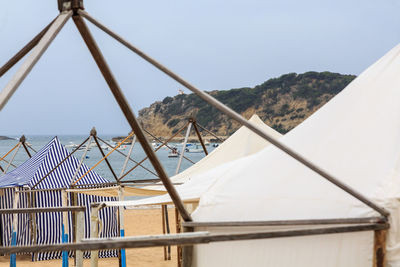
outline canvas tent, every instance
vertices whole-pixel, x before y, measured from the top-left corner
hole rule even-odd
[[[327,104],[300,125],[283,137],[281,141],[341,179],[345,183],[376,202],[391,212],[387,244],[387,254],[388,266],[400,266],[400,234],[399,230],[400,194],[400,108],[398,101],[400,97],[400,46],[397,46],[365,71]],[[204,177],[217,176],[217,180],[201,198],[199,207],[192,215],[195,222],[226,221],[247,221],[311,219],[346,218],[376,216],[376,212],[307,168],[276,148],[271,146],[254,155],[238,160],[229,166],[225,165],[205,174]],[[372,254],[374,243],[374,231],[250,241],[228,242],[195,246],[193,266],[372,266]],[[213,232],[240,231],[236,229],[205,227],[195,229]],[[264,228],[254,227],[249,230],[259,230]],[[281,225],[272,229],[282,229]]]
[[[80,161],[76,157],[71,156],[52,172],[49,172],[65,159],[70,153],[62,146],[57,137],[55,137],[31,158],[17,168],[10,172],[0,178],[0,208],[4,209],[13,207],[13,200],[15,189],[21,190],[30,189],[39,181],[48,174],[46,178],[35,187],[35,189],[44,190],[31,193],[24,193],[20,194],[18,208],[27,207],[58,207],[62,205],[61,196],[61,190],[54,190],[50,191],[47,189],[55,189],[68,188]],[[35,215],[34,222],[36,226],[36,232],[32,232],[31,221],[29,215],[22,214],[18,216],[17,245],[46,244],[61,243],[62,214],[58,212],[52,213],[44,213]],[[100,211],[99,215],[102,226],[100,230],[102,237],[113,237],[118,236],[118,226],[115,208],[107,208]],[[89,238],[90,228],[90,203],[115,200],[110,198],[77,194],[77,205],[87,206],[85,214],[85,236]],[[12,215],[0,215],[2,228],[1,236],[2,246],[10,246],[11,239]],[[91,170],[78,184],[106,183],[108,181]],[[38,260],[52,259],[61,257],[61,252],[48,252],[33,255],[33,259]],[[112,257],[117,256],[116,251],[100,251],[99,257]],[[71,242],[73,237],[72,218],[71,213],[69,216],[69,227],[68,232]],[[90,169],[83,163],[78,173],[80,177]]]
[[[178,185],[177,190],[182,192],[188,192],[189,188],[193,189],[190,200],[194,198],[193,194],[196,194],[196,200],[212,181],[206,181],[206,179],[198,180],[193,178],[216,167],[243,157],[254,154],[269,145],[269,143],[242,125],[238,130],[222,143],[208,155],[195,164],[180,173],[170,178],[173,183],[182,184],[189,183],[186,185]],[[138,188],[132,188],[125,186],[125,195],[146,196],[162,195],[166,193],[163,185],[159,184]],[[118,187],[103,189],[89,189],[82,191],[89,195],[118,196]],[[249,120],[257,125],[276,138],[280,138],[282,135],[267,125],[255,114]],[[170,202],[170,196],[166,195],[160,198],[153,198],[145,202],[153,203]],[[185,200],[185,196],[180,195]],[[182,186],[184,189],[180,189]]]

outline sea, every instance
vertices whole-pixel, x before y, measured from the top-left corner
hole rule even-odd
[[[163,147],[156,152],[156,153],[169,177],[175,175],[179,158],[172,158],[168,157],[170,149]],[[6,164],[3,160],[0,164],[5,170],[8,165],[8,172],[19,166],[29,158],[22,145],[16,153],[16,149],[4,158],[9,161],[14,157],[12,162],[14,166]],[[126,156],[115,151],[107,157],[117,177],[122,177],[122,171]],[[74,144],[79,145],[89,136],[79,135],[62,135],[57,137],[70,153],[75,149],[70,146]],[[123,181],[150,179],[159,178],[143,168],[139,166],[123,178]],[[56,136],[44,135],[39,135],[35,136],[26,136],[27,141],[37,152]],[[87,153],[83,162],[88,166],[91,167],[98,163],[103,157],[98,147],[94,145]],[[184,170],[200,160],[205,156],[205,152],[191,153],[186,152],[184,155],[193,162],[191,162],[183,158],[179,172]],[[104,160],[95,167],[94,171],[111,182],[115,182],[115,178]],[[7,136],[16,139],[8,140],[0,140],[0,159],[18,143],[19,136]],[[131,154],[131,158],[138,162],[147,157],[139,142],[136,142]],[[145,160],[142,165],[150,170],[154,173],[156,173],[149,160]],[[98,136],[108,143],[115,144],[111,139],[115,136]],[[174,143],[169,143],[169,146],[178,148],[179,153],[182,149],[183,144]],[[136,163],[129,161],[125,170],[124,174],[136,165]],[[80,160],[84,152],[83,150],[78,150],[73,154]],[[125,154],[128,154],[130,145],[126,145],[120,151]],[[207,147],[208,153],[215,148],[211,145]],[[104,150],[105,155],[111,150]],[[105,144],[100,141],[102,147]],[[30,150],[32,155],[36,153]]]

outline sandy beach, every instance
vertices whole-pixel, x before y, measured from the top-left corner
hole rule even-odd
[[[125,230],[127,236],[132,236],[158,234],[162,234],[161,213],[161,208],[157,209],[143,209],[125,210]],[[163,247],[156,247],[154,248],[132,249],[126,249],[127,257],[127,266],[141,266],[164,267],[168,267],[177,266],[177,247],[171,247],[171,260],[167,261],[164,260],[164,251]],[[26,266],[61,266],[61,259],[46,261],[42,261],[32,262],[30,256],[17,256],[17,266],[25,267]],[[118,266],[118,258],[108,258],[106,259],[99,259],[99,266]],[[174,209],[169,209],[170,226],[172,234],[176,232],[175,223],[175,213]],[[9,256],[0,257],[0,267],[9,266]],[[90,266],[90,259],[84,259],[84,266]],[[70,257],[69,266],[73,266],[73,259]]]

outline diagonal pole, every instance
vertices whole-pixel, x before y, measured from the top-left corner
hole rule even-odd
[[[134,133],[135,133],[143,149],[149,158],[154,168],[158,174],[165,187],[178,210],[185,221],[193,221],[190,215],[186,210],[182,201],[173,185],[169,179],[164,169],[153,150],[148,141],[130,106],[127,101],[115,79],[94,39],[93,38],[82,17],[74,14],[73,19],[80,33],[107,83]]]
[[[142,168],[157,177],[158,177],[158,175],[149,169],[140,164],[140,162],[138,162],[133,159],[129,156],[129,160],[140,166]],[[99,137],[96,137],[107,146],[112,149],[116,148],[104,140]],[[118,150],[114,150],[123,156],[126,157],[128,157],[128,155],[124,153],[117,149]],[[126,175],[119,177],[120,183],[122,178],[123,177]],[[136,139],[136,135],[134,139],[135,141]]]
[[[198,128],[197,125],[197,124],[196,120],[192,119],[193,121],[193,127],[198,138],[200,142],[204,152],[207,157],[208,153],[208,152],[202,138]]]
[[[148,134],[157,141],[162,143],[165,144],[166,147],[171,150],[174,150],[174,148],[168,145],[168,142],[173,139],[173,138],[179,134],[183,136],[181,132],[187,125],[187,124],[184,126],[175,133],[177,134],[175,134],[166,141],[163,142],[162,140],[151,133],[145,129],[143,127],[144,132],[146,132]],[[195,164],[195,162],[194,162],[188,158],[184,156],[183,158],[192,163],[193,164]],[[162,144],[161,146],[163,146]],[[178,153],[179,155],[179,152]]]
[[[19,144],[8,164],[4,171],[4,174],[6,174],[9,168],[14,160],[15,157],[19,150],[22,145],[19,141]]]
[[[201,129],[205,131],[216,138],[217,139],[222,142],[226,141],[222,139],[215,134],[210,131],[201,125],[196,121],[196,125],[201,128]]]
[[[20,139],[20,141],[23,146],[23,147],[28,155],[30,159],[32,157],[30,152],[29,151],[27,146],[26,145],[26,138],[23,134]]]
[[[159,146],[153,151],[156,152],[164,146],[164,145],[172,150],[167,144],[171,140],[183,130],[188,124],[184,124],[186,125],[184,126],[180,129],[167,140],[165,141]],[[120,181],[121,180],[125,177],[131,172],[139,166],[143,166],[141,164],[146,160],[148,159],[148,156],[147,156],[144,158],[134,166],[130,169],[122,176],[120,177]],[[194,164],[194,162],[189,159],[185,157],[186,159],[190,161]],[[144,129],[143,130],[148,133],[150,133]],[[161,141],[160,139],[157,140]],[[180,155],[179,151],[178,154]]]
[[[68,159],[77,151],[89,140],[89,137],[87,138],[66,157],[60,162],[50,171],[43,177],[31,187],[32,191],[34,189],[45,179],[52,173]]]
[[[182,145],[182,148],[178,162],[175,173],[175,175],[179,173],[182,161],[182,159],[184,155],[188,139],[191,131],[191,127],[193,123],[190,120],[187,127],[187,129],[184,141]]]
[[[242,125],[246,126],[250,130],[269,142],[299,162],[324,178],[344,191],[373,209],[385,217],[389,216],[390,214],[387,210],[371,201],[365,196],[341,181],[325,170],[318,166],[313,162],[309,160],[299,153],[272,136],[257,125],[247,120],[242,116],[210,95],[194,86],[140,50],[96,20],[83,10],[79,10],[78,13],[125,46],[158,69],[197,95],[206,102]]]
[[[84,151],[79,162],[78,166],[75,171],[73,176],[70,182],[70,185],[72,185],[76,178],[80,170],[87,153],[90,147],[91,142],[93,137],[94,136],[90,135],[86,146]]]
[[[97,133],[94,127],[91,131],[91,136],[93,136],[93,138],[101,154],[105,160],[105,161],[113,176],[117,183],[119,183],[119,180],[110,163],[107,157],[105,157],[105,154],[99,143],[97,139]],[[91,143],[87,144],[90,146]]]
[[[124,173],[126,169],[128,163],[130,159],[134,146],[136,142],[136,135],[135,135],[130,146],[130,148],[124,162],[123,166],[121,170],[119,178],[120,176],[121,178]]]
[[[0,112],[11,97],[15,92],[19,86],[27,76],[54,39],[58,33],[60,31],[72,14],[72,11],[68,11],[59,14],[52,25],[49,28],[27,58],[20,68],[16,73],[11,80],[6,86],[0,93]]]
[[[0,77],[1,77],[10,69],[21,59],[35,47],[50,27],[50,26],[54,21],[54,20],[49,24],[38,34],[27,44],[19,51],[8,61],[0,68]]]

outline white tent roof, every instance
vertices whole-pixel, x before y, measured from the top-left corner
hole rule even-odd
[[[365,71],[327,104],[280,140],[361,193],[391,211],[391,227],[387,241],[388,261],[389,266],[400,266],[400,236],[398,230],[400,205],[400,46],[397,46]],[[276,148],[271,146],[256,154],[236,161],[232,164],[222,166],[205,175],[219,177],[201,198],[199,206],[192,216],[195,221],[227,221],[317,219],[373,216],[377,213]],[[341,234],[329,237],[325,236],[288,238],[283,240],[262,240],[255,242],[228,243],[208,246],[196,246],[196,255],[195,266],[219,266],[223,263],[231,262],[230,266],[242,266],[244,257],[259,266],[267,262],[269,266],[291,266],[290,261],[300,267],[307,262],[308,266],[372,266],[373,232]],[[246,250],[246,245],[251,247],[254,251]],[[325,242],[331,238],[330,244]],[[335,259],[330,263],[327,259]],[[306,260],[312,258],[312,262]]]

